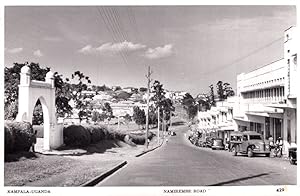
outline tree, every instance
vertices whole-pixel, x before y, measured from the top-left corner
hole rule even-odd
[[[182,101],[183,108],[186,110],[187,114],[189,119],[192,120],[197,114],[198,110],[198,106],[193,97],[188,93],[186,93],[183,98]]]
[[[164,120],[169,121],[171,117],[171,114],[174,110],[175,112],[175,107],[174,107],[171,99],[167,98],[165,98],[161,103],[162,108],[163,112],[164,110],[165,116]]]
[[[125,121],[129,122],[133,121],[132,120],[131,116],[127,113],[126,114],[124,117]]]
[[[215,106],[216,100],[215,102],[214,88],[212,84],[208,87],[210,88],[209,97],[209,101],[210,107],[213,106]]]
[[[31,79],[38,80],[44,80],[46,73],[50,70],[48,67],[44,68],[40,68],[39,64],[33,63],[28,64],[28,62],[26,62],[22,64],[16,63],[15,62],[13,67],[5,67],[4,82],[4,99],[5,109],[12,109],[15,111],[7,112],[5,114],[10,116],[5,116],[5,119],[15,119],[15,118],[17,114],[18,107],[17,109],[18,101],[18,86],[20,83],[20,76],[21,68],[26,65],[30,67],[31,71]],[[10,106],[12,103],[14,107]]]
[[[224,84],[222,81],[218,81],[216,86],[217,88],[217,94],[220,101],[222,101],[226,99],[227,99],[228,96],[234,96],[234,92],[230,86],[230,84],[226,82]]]
[[[43,122],[43,113],[42,106],[40,102],[40,100],[38,100],[34,108],[33,115],[32,124],[35,125],[41,125]]]
[[[154,96],[150,99],[155,102],[154,103],[157,110],[157,111],[158,118],[157,116],[158,131],[160,128],[160,123],[163,119],[161,117],[161,113],[162,103],[165,98],[165,92],[163,88],[163,86],[159,81],[155,80],[151,88],[152,88],[152,93],[154,93]]]
[[[161,105],[162,100],[166,99],[165,98],[165,90],[164,92],[163,86],[159,81],[155,80],[152,86],[152,93],[154,93],[154,96],[150,99],[154,101],[156,107],[160,107]]]
[[[18,111],[18,86],[20,83],[20,76],[21,68],[26,65],[30,67],[31,71],[31,80],[37,80],[44,81],[46,74],[51,69],[47,67],[43,68],[37,63],[30,63],[26,62],[22,64],[16,63],[11,67],[5,67],[5,85],[4,83],[5,89],[4,95],[5,109],[5,119],[15,119]],[[67,81],[63,82],[62,75],[60,75],[56,72],[54,75],[55,88],[56,94],[56,98],[55,103],[58,116],[62,116],[66,113],[71,113],[72,108],[69,104],[68,94]]]
[[[111,89],[105,85],[101,85],[103,86],[97,86],[97,91],[111,91]]]
[[[236,95],[235,94],[235,93],[232,88],[232,86],[231,88],[229,83],[225,83],[223,84],[224,86],[225,96],[226,98],[232,96]]]
[[[118,91],[123,89],[119,86],[116,86],[114,90],[114,91]]]
[[[109,103],[107,102],[105,102],[103,108],[102,109],[105,116],[105,119],[109,120],[108,121],[108,123],[111,119],[112,117],[113,119],[113,112],[111,107]]]
[[[223,83],[222,81],[218,81],[216,85],[217,91],[217,95],[220,101],[224,100],[225,98],[224,90]]]
[[[209,97],[207,95],[203,95],[205,96],[197,97],[197,100],[196,101],[199,107],[199,111],[206,111],[210,109]]]
[[[69,80],[67,77],[64,82],[63,77],[63,76],[57,72],[54,73],[55,88],[55,92],[56,98],[55,97],[56,110],[57,116],[60,117],[70,116],[72,113],[72,109],[73,109],[69,104],[70,101],[72,97],[72,86],[69,82]]]
[[[101,121],[101,117],[99,112],[95,110],[92,112],[92,119],[91,120],[95,123]]]
[[[152,104],[149,108],[149,125],[153,125],[151,126],[157,125],[157,114],[154,106]]]
[[[139,108],[138,106],[134,106],[133,111],[133,119],[137,125],[145,125],[146,122],[146,118],[145,111]]]
[[[74,101],[74,105],[75,107],[78,111],[78,115],[80,122],[81,122],[83,118],[88,118],[91,113],[88,106],[90,102],[94,95],[92,94],[87,94],[83,92],[86,90],[87,90],[87,84],[90,84],[91,82],[88,76],[85,76],[82,72],[78,71],[76,71],[71,75],[72,81],[70,88],[72,92],[71,95],[71,99]]]
[[[139,90],[139,92],[144,93],[148,92],[147,91],[147,88],[143,87],[140,87]]]
[[[127,113],[126,114],[124,117],[124,119],[128,129],[129,129],[129,124],[132,120],[131,116]]]

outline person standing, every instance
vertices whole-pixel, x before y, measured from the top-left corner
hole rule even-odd
[[[269,138],[268,137],[270,147],[274,147],[274,140],[271,134]]]

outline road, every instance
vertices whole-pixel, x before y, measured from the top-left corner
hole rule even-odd
[[[247,156],[241,155],[235,157],[226,151],[212,151],[211,149],[201,148],[194,146],[184,137],[187,130],[187,126],[179,126],[175,128],[176,136],[171,136],[168,141],[162,147],[143,156],[130,161],[128,165],[98,184],[97,186],[221,186],[226,185],[230,186],[261,185],[293,185],[297,184],[297,166],[289,164],[287,160],[277,158],[259,157],[248,158]]]

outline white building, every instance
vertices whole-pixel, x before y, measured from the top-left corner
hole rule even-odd
[[[235,106],[236,97],[228,97],[228,99],[223,101],[220,101],[216,102],[216,106],[207,111],[198,111],[198,120],[199,122],[198,127],[199,131],[207,135],[213,136],[224,139],[229,138],[230,132],[234,131],[233,112],[234,104]]]
[[[247,73],[242,73],[237,76],[237,100],[234,109],[233,114],[235,122],[236,130],[242,131],[249,130],[261,133],[267,140],[271,135],[275,140],[279,137],[283,138],[284,144],[284,153],[287,153],[288,148],[296,145],[297,132],[296,125],[296,87],[297,62],[296,39],[296,27],[291,27],[284,32],[284,58]]]

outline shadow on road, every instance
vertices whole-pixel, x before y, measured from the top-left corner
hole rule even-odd
[[[261,173],[263,174],[254,175],[246,177],[236,179],[228,181],[218,183],[209,185],[207,186],[219,186],[229,184],[236,182],[240,182],[241,181],[250,179],[259,177],[269,175],[269,173]]]

